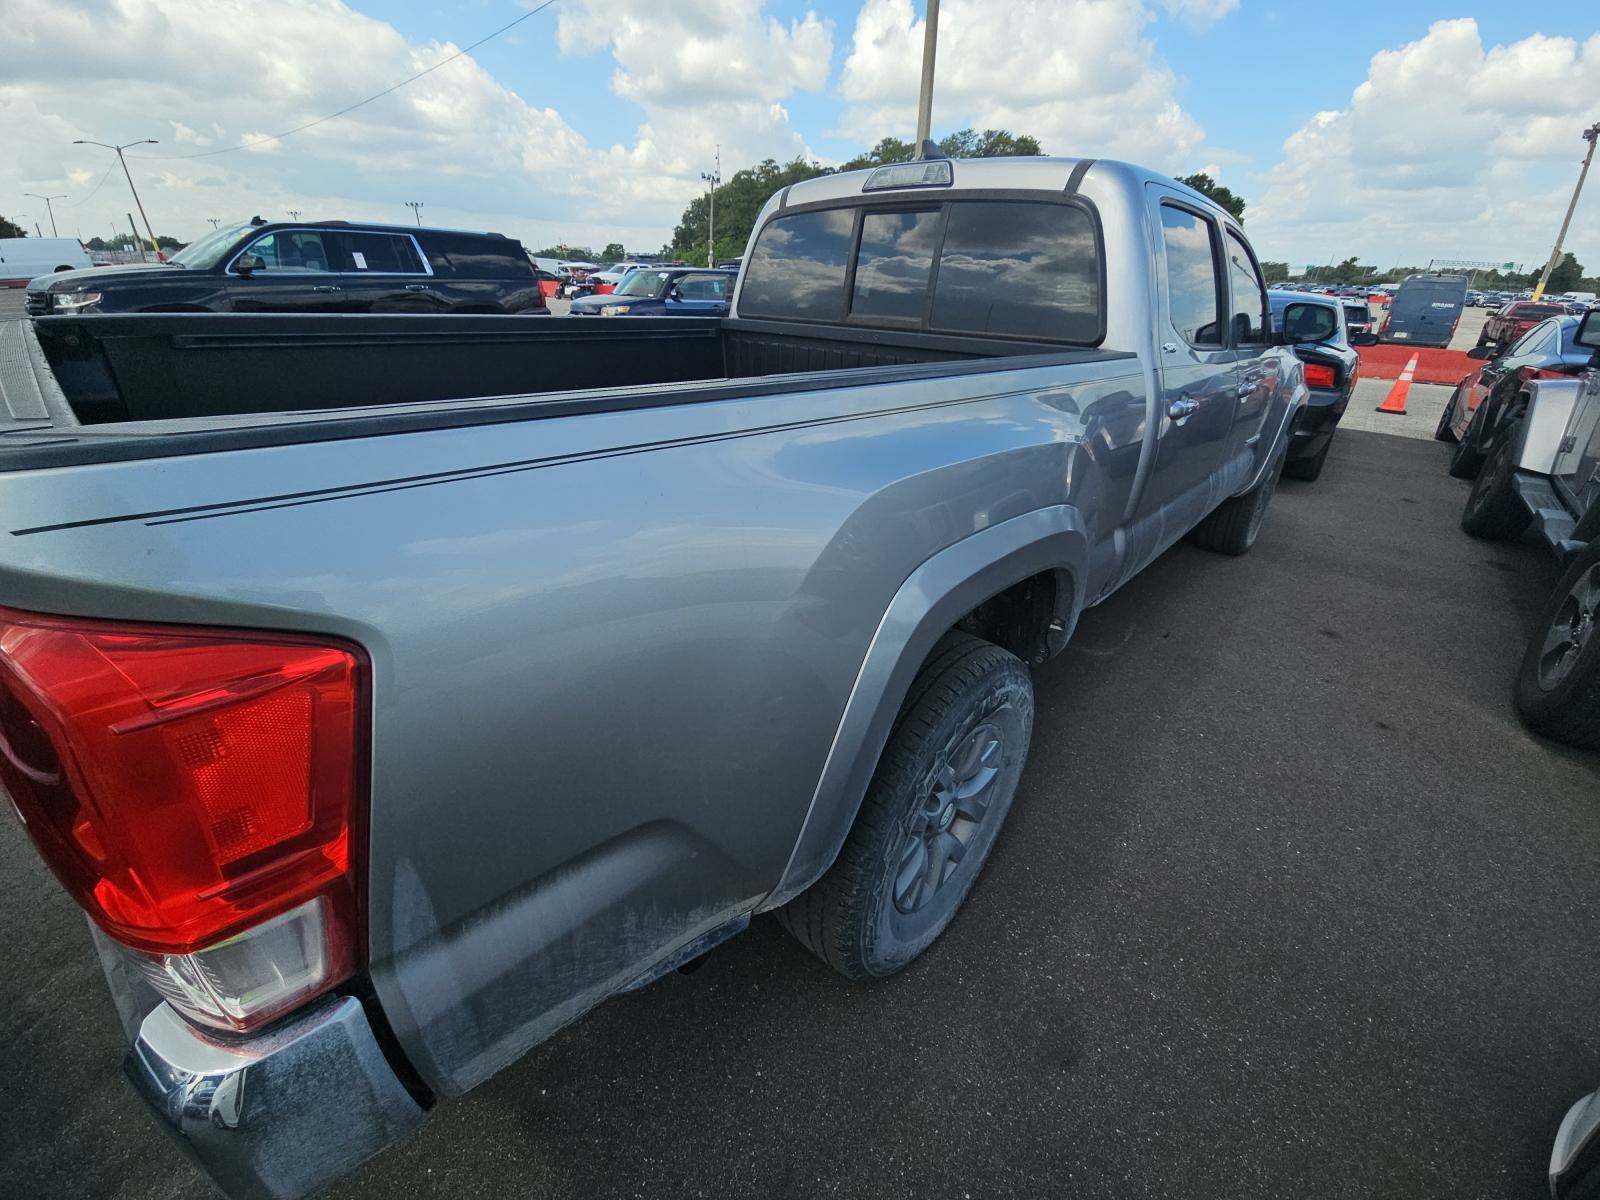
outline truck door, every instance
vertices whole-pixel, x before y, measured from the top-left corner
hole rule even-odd
[[[448,306],[440,294],[429,268],[411,235],[386,232],[348,231],[337,235],[346,311],[436,313],[447,311]]]
[[[1154,316],[1159,389],[1157,451],[1135,510],[1133,543],[1125,565],[1135,570],[1203,516],[1211,498],[1211,479],[1220,469],[1233,422],[1237,373],[1227,334],[1227,297],[1221,233],[1212,217],[1164,189],[1151,187],[1151,219],[1156,252]]]
[[[1279,356],[1271,352],[1269,308],[1261,275],[1248,243],[1232,228],[1225,230],[1224,242],[1229,290],[1229,344],[1234,353],[1235,371],[1232,418],[1227,448],[1220,469],[1232,469],[1240,457],[1247,456],[1264,438],[1264,422],[1283,381],[1279,375]]]

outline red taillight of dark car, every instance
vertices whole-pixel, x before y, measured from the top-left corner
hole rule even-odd
[[[157,987],[189,1017],[222,1028],[249,1029],[349,977],[361,953],[359,862],[366,801],[364,772],[369,667],[362,651],[347,643],[295,635],[144,625],[47,616],[0,609],[0,782],[11,795],[39,851],[66,888],[106,934],[130,950]]]
[[[1334,390],[1337,386],[1338,373],[1336,368],[1330,365],[1315,363],[1307,363],[1305,367],[1305,382],[1309,388],[1325,390]]]

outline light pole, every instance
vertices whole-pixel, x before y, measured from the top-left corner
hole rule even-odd
[[[44,200],[47,206],[47,213],[52,225],[52,237],[59,237],[53,214],[53,208],[51,202],[55,199],[66,198],[65,194],[45,195],[34,193],[23,193],[26,195]]]
[[[413,211],[418,227],[421,227],[420,213],[420,209],[425,206],[425,202],[420,202],[413,201],[409,202],[402,202]]]
[[[939,0],[927,0],[921,81],[917,121],[916,156],[921,157],[923,144],[931,137],[931,110],[935,63]]]
[[[715,167],[712,173],[701,173],[701,178],[709,184],[708,237],[708,267],[714,267],[715,263],[714,223],[715,191],[722,181],[720,171],[720,145],[717,145],[715,155]]]
[[[143,139],[119,145],[112,145],[86,139],[76,139],[73,144],[87,144],[114,150],[122,166],[136,205],[141,217],[144,221],[151,246],[156,253],[159,261],[160,251],[147,216],[139,198],[124,156],[122,151],[131,146],[146,144],[159,144],[158,139]]]
[[[287,214],[292,220],[297,221],[299,220],[303,210],[286,210]]]
[[[216,218],[207,218],[207,221],[212,225],[214,230],[218,229],[220,226],[220,219]]]
[[[1532,294],[1533,301],[1541,300],[1551,275],[1560,262],[1564,243],[1584,183],[1595,153],[1596,144],[1600,137],[1600,121],[1583,131],[1581,136],[1589,144],[1582,168],[1551,256]]]

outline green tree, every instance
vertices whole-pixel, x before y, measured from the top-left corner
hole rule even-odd
[[[716,190],[716,258],[726,258],[741,254],[756,219],[768,198],[784,187],[829,173],[827,168],[798,158],[782,166],[772,158],[736,172]],[[709,220],[709,196],[703,192],[687,205],[674,232],[670,250],[674,257],[695,263],[706,262],[706,243]]]
[[[1567,252],[1551,273],[1546,286],[1546,293],[1559,295],[1568,291],[1578,290],[1585,271],[1572,252]]]
[[[592,248],[585,246],[576,246],[564,244],[556,244],[533,252],[536,257],[546,257],[569,261],[596,261]]]
[[[107,248],[106,244],[102,238],[97,236],[92,238],[85,244],[88,249],[92,251],[103,251]]]
[[[771,159],[734,173],[716,191],[716,242],[713,258],[718,261],[742,255],[757,216],[769,198],[784,187],[834,172],[820,164],[797,158],[785,165]],[[1040,143],[1029,135],[991,129],[980,132],[965,128],[940,140],[939,147],[948,156],[961,158],[1041,155]],[[706,263],[709,196],[701,193],[685,209],[667,252],[685,262]],[[885,137],[869,150],[842,164],[837,170],[844,171],[908,161],[915,157],[916,147],[895,137]]]
[[[184,243],[180,242],[175,238],[165,235],[158,235],[156,239],[157,246],[163,250],[178,250],[182,248]]]
[[[1269,283],[1284,281],[1290,277],[1290,265],[1286,262],[1265,260],[1260,263],[1262,272]]]
[[[617,242],[607,243],[601,255],[601,259],[607,264],[621,261],[627,258],[627,253],[623,245]]]
[[[10,219],[0,216],[0,238],[24,238],[29,236],[24,228]]]
[[[1182,177],[1179,181],[1212,200],[1242,222],[1246,207],[1246,202],[1227,188],[1217,183],[1209,174],[1201,172]]]

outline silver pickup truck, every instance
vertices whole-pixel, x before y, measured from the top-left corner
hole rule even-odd
[[[1600,311],[1587,313],[1573,335],[1574,349],[1594,355],[1590,368],[1575,378],[1531,378],[1509,389],[1477,419],[1486,456],[1465,504],[1461,522],[1465,532],[1490,540],[1513,540],[1531,529],[1563,562],[1565,569],[1540,618],[1518,674],[1514,694],[1519,713],[1532,730],[1570,744],[1600,750],[1600,610]]]
[[[785,189],[759,215],[728,319],[150,314],[44,318],[0,333],[0,776],[41,855],[85,912],[132,1047],[126,1065],[139,1092],[232,1196],[299,1196],[348,1170],[608,996],[652,981],[771,911],[816,955],[854,980],[891,974],[928,946],[952,918],[995,840],[1027,755],[1033,713],[1028,669],[1062,650],[1078,619],[1181,537],[1236,555],[1257,539],[1305,390],[1301,363],[1274,338],[1260,269],[1241,228],[1223,210],[1168,178],[1118,162],[1041,159],[918,162],[821,178]]]

